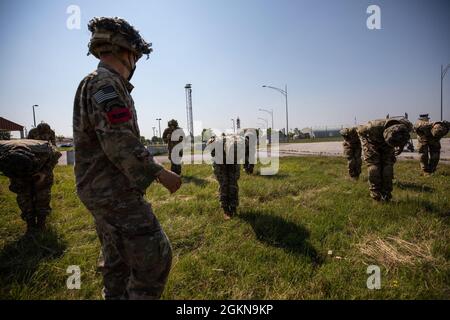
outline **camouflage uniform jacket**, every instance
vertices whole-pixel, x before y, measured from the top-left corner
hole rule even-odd
[[[385,129],[391,125],[398,124],[402,124],[406,125],[410,130],[412,128],[412,124],[406,119],[382,119],[378,120],[369,121],[366,125],[359,126],[357,130],[360,137],[369,144],[378,146],[389,147],[385,141],[383,134]]]
[[[245,142],[244,138],[238,135],[233,134],[229,134],[225,136],[213,136],[207,141],[207,145],[214,145],[214,148],[211,149],[211,156],[214,164],[230,164],[230,165],[243,163],[245,159]],[[216,151],[222,151],[223,151],[222,155],[216,155]],[[234,156],[234,159],[231,157]]]
[[[424,144],[432,143],[436,143],[440,141],[441,137],[434,137],[432,133],[432,129],[433,125],[438,124],[442,124],[449,129],[450,129],[449,124],[447,121],[440,122],[430,122],[429,120],[423,119],[418,119],[414,126],[415,133],[416,132],[419,143]]]
[[[340,133],[344,139],[344,145],[355,146],[360,146],[361,144],[356,127],[352,127],[354,128],[346,128],[341,130]]]
[[[436,139],[432,135],[431,131],[433,124],[433,123],[428,120],[422,119],[418,119],[414,126],[414,129],[417,135],[418,141],[421,143],[427,143],[432,141]]]
[[[32,128],[28,133],[27,139],[40,140],[47,141],[54,145],[56,145],[56,139],[55,132],[52,130],[51,130],[47,132],[41,132],[37,129],[39,128]]]
[[[26,139],[19,140],[0,141],[0,155],[6,152],[14,152],[14,150],[21,149],[28,151],[35,156],[36,166],[35,165],[36,171],[32,174],[40,172],[46,173],[51,172],[58,162],[58,160],[61,156],[61,153],[54,148],[50,143],[46,141],[42,141]]]
[[[162,136],[163,141],[168,144],[168,147],[169,151],[171,150],[177,145],[183,141],[184,137],[184,132],[182,132],[182,134],[178,140],[179,141],[172,141],[172,137],[171,136],[174,131],[182,128],[178,127],[174,129],[173,129],[170,127],[169,127],[165,129]]]
[[[106,203],[129,192],[136,191],[143,194],[145,190],[156,178],[157,173],[164,168],[155,162],[148,151],[140,141],[140,136],[134,102],[130,94],[133,88],[131,84],[115,71],[107,65],[100,63],[97,70],[90,74],[81,81],[75,96],[73,119],[73,133],[75,148],[75,171],[78,194],[84,202],[91,200],[100,205],[99,199],[105,200]]]

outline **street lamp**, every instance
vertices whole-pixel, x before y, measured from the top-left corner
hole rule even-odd
[[[273,109],[271,109],[269,110],[260,108],[259,111],[261,111],[269,113],[271,116],[271,129],[275,128],[274,127],[273,114]]]
[[[162,138],[161,135],[161,130],[160,121],[163,119],[160,118],[155,119],[158,121],[159,125],[159,132],[160,140]]]
[[[258,117],[258,120],[261,120],[265,122],[266,128],[270,127],[268,125],[268,120],[263,118]]]
[[[441,121],[443,121],[443,81],[445,77],[445,76],[450,68],[450,64],[444,67],[445,66],[441,65]]]
[[[275,90],[279,92],[285,97],[286,115],[286,136],[288,141],[289,139],[289,134],[288,136],[289,131],[288,122],[288,98],[287,85],[285,85],[285,90],[283,90],[279,88],[276,87],[263,85],[262,87],[265,88],[269,88]]]
[[[32,106],[33,112],[33,117],[34,123],[34,127],[36,127],[36,123],[35,112],[35,107],[38,107],[38,105],[34,105]]]

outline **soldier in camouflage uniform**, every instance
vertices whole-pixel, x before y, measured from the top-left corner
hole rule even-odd
[[[17,203],[22,213],[21,217],[27,224],[27,234],[36,230],[41,231],[45,230],[46,219],[51,211],[50,203],[51,197],[51,190],[53,183],[53,170],[61,154],[48,141],[25,140],[20,140],[0,141],[0,171],[10,178],[10,190],[17,194]]]
[[[130,82],[136,63],[143,54],[151,54],[151,44],[145,42],[134,28],[124,20],[119,18],[95,18],[90,21],[88,27],[92,33],[89,50],[100,62],[97,69],[82,80],[77,90],[74,103],[73,124],[73,132],[75,147],[75,170],[77,190],[80,199],[94,217],[97,233],[101,243],[103,260],[102,267],[105,299],[158,299],[163,292],[171,266],[172,250],[168,239],[154,214],[151,205],[143,198],[146,190],[154,180],[158,181],[173,194],[181,185],[180,177],[164,168],[154,160],[141,142],[134,102],[130,94],[133,88]]]
[[[362,151],[361,142],[358,135],[357,128],[353,127],[354,128],[345,128],[340,131],[340,134],[343,136],[344,140],[343,144],[344,154],[347,159],[348,163],[348,171],[351,178],[357,180],[361,174],[362,158],[361,159]]]
[[[175,161],[172,158],[172,151],[174,147],[183,141],[184,137],[184,133],[182,129],[178,126],[178,122],[173,119],[168,122],[168,128],[165,129],[162,137],[164,142],[168,144],[169,159],[171,162],[171,171],[181,176],[182,165],[181,167],[181,162]],[[172,135],[175,130],[180,130],[176,132],[180,134],[180,138],[176,141],[172,141]],[[179,160],[181,161],[183,154],[182,148],[179,153]]]
[[[400,154],[410,138],[410,132],[412,129],[412,124],[406,119],[384,119],[380,120],[369,121],[367,125],[359,126],[357,130],[363,145],[364,155],[364,159],[368,166],[368,174],[370,190],[370,194],[372,198],[378,201],[389,201],[392,197],[391,193],[393,189],[392,182],[394,174],[393,166],[396,160],[396,155]]]
[[[239,192],[238,181],[240,177],[240,165],[243,161],[244,141],[239,135],[223,135],[218,137],[216,136],[211,137],[207,143],[207,147],[212,149],[211,153],[213,164],[213,170],[219,184],[220,201],[222,209],[224,210],[224,217],[227,221],[236,214],[236,211],[239,204]]]
[[[440,152],[441,148],[440,139],[448,133],[449,129],[448,122],[445,121],[441,122],[430,122],[430,119],[427,114],[422,114],[419,118],[414,127],[415,132],[416,132],[419,144],[420,164],[421,168],[426,175],[435,172],[440,159]]]
[[[56,140],[55,133],[47,123],[40,123],[37,127],[30,130],[27,137],[29,139],[40,140],[47,141],[51,143],[56,146]]]

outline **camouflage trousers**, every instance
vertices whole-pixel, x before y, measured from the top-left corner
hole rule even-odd
[[[159,299],[164,289],[170,271],[172,260],[172,249],[169,241],[152,211],[151,205],[139,194],[130,194],[119,199],[115,199],[101,205],[98,201],[82,201],[91,212],[95,220],[96,230],[102,246],[99,262],[99,268],[103,274],[104,290],[105,299],[111,300],[116,299],[148,300],[153,299]]]
[[[175,173],[179,175],[181,175],[182,170],[182,166],[178,164],[174,164],[176,163],[171,162],[171,168],[170,170]]]
[[[396,160],[395,155],[395,149],[385,144],[379,146],[373,145],[363,138],[364,158],[368,167],[368,177],[371,197],[377,200],[384,199],[389,200],[392,196],[394,171],[393,168]]]
[[[420,157],[420,165],[422,170],[427,173],[431,173],[435,172],[440,159],[440,155],[441,145],[439,141],[433,141],[429,142],[419,142],[419,150],[418,150]]]
[[[12,178],[9,188],[11,191],[17,194],[16,200],[21,211],[21,218],[26,221],[31,220],[39,216],[48,216],[51,211],[50,203],[51,199],[51,190],[53,183],[53,173],[49,173],[41,183],[37,184],[30,179],[22,179]]]
[[[172,161],[171,152],[172,154],[172,149],[173,148],[169,149],[169,159],[171,162],[171,168],[170,170],[175,173],[181,176],[182,166],[181,164],[177,164]],[[180,160],[183,156],[183,151],[180,151],[179,156],[180,154]]]
[[[361,157],[362,153],[361,145],[359,144],[351,144],[344,142],[343,149],[344,147],[344,155],[346,158],[348,162],[348,170],[350,177],[354,178],[358,178],[359,177],[361,173],[362,159]]]
[[[254,170],[254,166],[256,165],[252,164],[246,162],[245,164],[244,162],[244,169],[246,173],[251,174],[252,174]]]
[[[226,211],[230,213],[235,213],[237,208],[239,204],[239,195],[238,180],[240,177],[240,164],[213,164],[214,173],[219,183],[219,187],[220,199],[221,207]]]

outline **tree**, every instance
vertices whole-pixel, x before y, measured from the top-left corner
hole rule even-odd
[[[140,136],[140,142],[145,146],[146,146],[150,145],[151,141],[145,138],[145,136]]]
[[[207,141],[214,135],[214,133],[211,128],[206,128],[202,130],[201,139],[202,142]]]
[[[10,140],[11,138],[11,133],[8,131],[0,131],[0,140]]]
[[[163,140],[160,138],[156,136],[153,136],[151,139],[151,143],[155,144],[159,143],[163,143]]]
[[[58,135],[57,137],[56,135],[56,141],[60,143],[64,141],[63,140],[66,138],[62,135]]]

